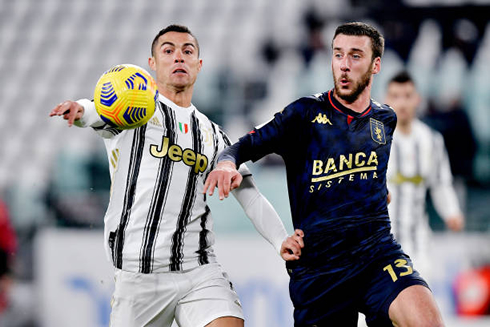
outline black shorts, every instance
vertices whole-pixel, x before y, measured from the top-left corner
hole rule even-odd
[[[393,326],[388,314],[389,307],[392,302],[403,289],[413,285],[422,285],[428,288],[427,284],[417,271],[413,269],[412,263],[409,257],[403,254],[396,255],[372,262],[364,267],[359,267],[362,271],[349,274],[344,271],[340,272],[321,272],[302,267],[287,270],[291,278],[289,287],[291,299],[295,308],[294,317],[296,327],[357,326],[358,320],[358,312],[365,314],[368,326]]]

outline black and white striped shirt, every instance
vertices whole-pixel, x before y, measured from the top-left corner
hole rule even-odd
[[[110,165],[110,171],[112,183],[110,201],[105,217],[105,239],[106,251],[115,267],[128,271],[147,273],[184,270],[208,263],[217,262],[213,251],[214,235],[212,230],[213,220],[202,189],[208,173],[213,169],[218,155],[231,142],[218,125],[212,122],[192,105],[186,108],[180,107],[161,95],[154,115],[147,124],[135,129],[122,131],[111,128],[100,120],[92,103],[85,100],[78,101],[85,107],[84,117],[77,124],[82,127],[91,125],[104,139]],[[277,216],[274,235],[267,239],[277,248],[287,234],[282,223]],[[251,175],[245,165],[241,170],[242,176]]]
[[[430,229],[426,209],[426,194],[429,189],[435,207],[441,217],[445,219],[460,213],[457,197],[453,187],[450,166],[442,135],[419,120],[415,120],[412,124],[412,129],[409,135],[402,134],[399,130],[395,130],[387,174],[388,187],[392,197],[391,202],[388,207],[392,225],[392,231],[406,253],[413,257],[424,256],[427,251]]]

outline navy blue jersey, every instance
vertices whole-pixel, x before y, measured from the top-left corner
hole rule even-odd
[[[250,160],[255,161],[270,153],[277,153],[283,158],[286,166],[290,204],[294,228],[303,229],[305,245],[300,261],[287,264],[320,268],[324,271],[337,272],[344,271],[354,275],[361,270],[362,265],[380,257],[400,252],[400,248],[391,235],[387,206],[386,173],[393,133],[396,125],[396,114],[390,107],[372,101],[363,113],[356,113],[341,105],[333,96],[333,91],[299,99],[274,116],[272,120],[241,138],[236,148],[237,164]]]

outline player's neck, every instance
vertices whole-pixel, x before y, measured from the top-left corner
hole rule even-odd
[[[350,102],[346,100],[341,98],[335,91],[335,87],[334,90],[334,97],[345,107],[356,112],[361,113],[369,107],[371,100],[372,75],[371,79],[364,89],[354,101]]]
[[[399,121],[396,128],[403,134],[406,135],[410,135],[410,134],[412,130],[412,123],[411,121],[405,122],[401,122]]]
[[[193,91],[193,87],[189,87],[184,89],[179,89],[168,87],[160,87],[159,85],[159,92],[165,97],[170,100],[177,105],[181,107],[187,108],[187,107],[191,106],[191,103]]]
[[[336,100],[340,102],[343,106],[353,111],[360,113],[364,111],[369,107],[371,99],[370,96],[370,88],[366,87],[366,89],[361,93],[357,99],[352,102],[349,102],[343,99],[337,95],[335,91],[333,93]]]

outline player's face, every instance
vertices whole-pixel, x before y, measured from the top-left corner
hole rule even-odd
[[[420,98],[416,90],[415,86],[412,82],[400,83],[395,82],[391,82],[388,86],[387,91],[385,102],[393,108],[397,114],[397,119],[400,124],[407,124],[411,122],[415,117],[417,108],[420,102]]]
[[[334,81],[335,93],[342,99],[351,103],[358,99],[363,92],[370,92],[366,89],[370,84],[372,79],[372,75],[378,73],[380,69],[380,58],[378,57],[372,60],[372,51],[370,38],[366,36],[354,36],[339,34],[334,38],[333,45],[332,70]]]
[[[149,61],[150,67],[156,71],[156,76],[159,87],[171,87],[175,89],[185,89],[194,84],[202,65],[202,60],[199,59],[197,44],[193,36],[187,33],[173,32],[169,32],[160,36],[154,49],[154,55]]]

